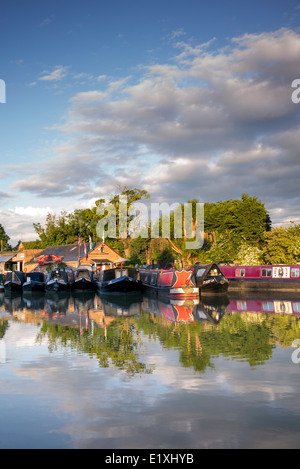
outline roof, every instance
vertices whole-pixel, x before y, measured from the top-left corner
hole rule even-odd
[[[93,259],[93,253],[99,246],[103,244],[102,242],[94,242],[94,248],[90,251],[90,244],[88,243],[81,243],[81,245],[75,244],[60,245],[54,246],[49,246],[39,253],[39,256],[36,256],[29,262],[27,264],[37,263],[39,257],[49,255],[59,256],[62,262],[68,263],[69,262],[78,262],[78,257],[79,255],[81,260],[85,258],[85,244],[86,244],[86,248],[87,254],[92,261]],[[98,259],[98,258],[94,260],[100,261],[99,260],[103,261],[112,262],[111,260],[105,259]],[[115,250],[106,245],[110,249],[120,256]],[[95,252],[95,258],[98,256]]]
[[[114,264],[118,263],[122,263],[125,262],[130,260],[128,259],[126,259],[121,257],[117,259],[117,260],[113,262]]]
[[[0,255],[0,263],[4,263],[7,262],[12,259],[15,255],[15,253],[13,253],[9,255]]]
[[[84,257],[84,247],[83,245],[73,244],[70,244],[66,245],[50,246],[46,248],[45,248],[40,255],[42,256],[49,255],[53,255],[61,257],[63,263],[64,262],[74,262],[78,260],[78,256],[82,257],[83,255]]]

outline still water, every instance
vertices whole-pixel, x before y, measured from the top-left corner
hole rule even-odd
[[[0,448],[73,448],[136,449],[269,448],[300,448],[300,349],[292,347],[293,341],[300,338],[300,299],[263,297],[202,299],[198,303],[166,302],[147,296],[132,296],[126,299],[123,295],[101,297],[97,294],[89,296],[6,295],[0,294]]]

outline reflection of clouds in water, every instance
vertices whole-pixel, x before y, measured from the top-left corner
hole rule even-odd
[[[279,350],[274,352],[276,360],[269,360],[266,365],[250,368],[248,363],[219,356],[213,359],[214,369],[208,369],[203,373],[196,373],[192,367],[184,369],[179,360],[179,350],[165,348],[158,342],[143,335],[143,360],[148,365],[154,365],[153,373],[130,376],[114,367],[101,368],[96,358],[61,346],[50,354],[46,341],[41,345],[36,343],[39,326],[11,322],[5,337],[10,351],[16,342],[19,348],[14,350],[14,360],[9,359],[6,367],[10,372],[0,376],[1,394],[12,393],[12,400],[18,394],[39,403],[47,398],[48,412],[57,416],[58,424],[50,431],[59,438],[67,435],[73,448],[199,448],[238,447],[276,445],[270,438],[270,428],[275,424],[280,428],[282,415],[288,417],[291,427],[280,437],[283,445],[297,446],[295,429],[298,425],[299,401],[297,392],[298,368],[290,362],[290,351]]]

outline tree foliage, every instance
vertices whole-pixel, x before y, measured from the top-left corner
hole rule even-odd
[[[195,235],[198,223],[196,209],[199,201],[195,199],[188,201],[191,208],[191,229],[188,229],[185,216],[185,204],[179,204],[179,219],[182,223],[180,236],[176,233],[175,212],[171,212],[168,221],[165,215],[160,215],[155,226],[159,231],[160,240],[150,235],[152,229],[151,222],[146,226],[143,234],[130,237],[129,228],[133,223],[134,217],[132,209],[135,203],[150,196],[146,191],[125,186],[121,189],[119,194],[112,194],[107,200],[99,199],[91,209],[77,209],[70,213],[62,212],[58,215],[48,213],[44,227],[39,223],[34,224],[34,228],[39,237],[36,242],[38,246],[43,248],[50,245],[69,244],[77,242],[79,234],[83,241],[96,241],[102,239],[97,232],[97,226],[104,216],[103,211],[99,215],[99,207],[112,206],[116,213],[117,237],[105,238],[106,242],[123,256],[129,252],[130,261],[133,265],[162,260],[166,263],[176,259],[181,259],[185,265],[191,264],[196,260],[203,262],[237,262],[250,265],[262,263],[271,264],[300,262],[300,225],[292,224],[289,228],[279,227],[271,230],[271,222],[270,217],[263,203],[256,197],[243,194],[240,199],[231,199],[214,203],[210,202],[204,202],[204,230],[206,234],[205,242],[201,249],[186,249],[186,242],[192,239]],[[120,220],[119,213],[121,197],[126,197],[127,207],[126,218],[127,238],[120,236],[119,229]],[[4,228],[0,224],[0,237],[3,241],[3,249],[7,249],[9,237],[5,233]],[[169,228],[169,235],[162,233],[163,226]]]
[[[10,238],[6,233],[4,228],[0,223],[0,249],[4,251],[5,250],[10,250],[11,248],[11,247],[8,242]]]
[[[300,262],[300,224],[293,224],[287,228],[283,227],[273,228],[270,232],[266,233],[265,242],[263,253],[264,262],[268,264],[295,264]]]

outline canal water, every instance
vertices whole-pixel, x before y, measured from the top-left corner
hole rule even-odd
[[[132,449],[277,448],[300,448],[300,298],[287,297],[220,297],[204,298],[197,302],[167,302],[143,295],[102,297],[98,295],[12,295],[0,294],[0,448]]]

